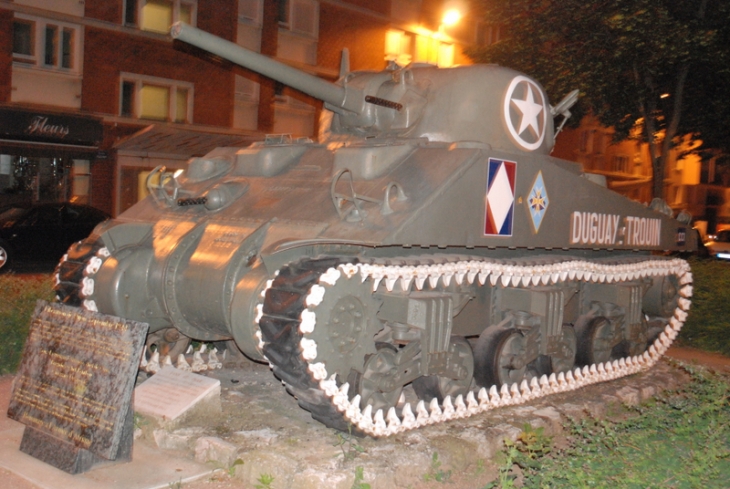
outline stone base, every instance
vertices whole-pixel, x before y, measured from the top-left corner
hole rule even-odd
[[[25,427],[19,450],[59,469],[71,474],[77,474],[85,472],[100,464],[131,462],[132,458],[132,453],[134,422],[134,414],[130,405],[124,424],[116,456],[111,460],[105,458],[28,426]]]

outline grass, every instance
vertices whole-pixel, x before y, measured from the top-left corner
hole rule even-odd
[[[730,262],[720,261],[712,259],[702,260],[691,258],[690,262],[694,279],[692,303],[690,313],[678,339],[679,345],[720,353],[730,357],[730,298]]]
[[[31,317],[38,299],[43,299],[49,301],[53,300],[52,281],[50,275],[21,276],[13,274],[2,274],[0,280],[0,374],[12,373],[16,371],[20,361],[24,344],[27,336]]]
[[[693,380],[680,390],[666,393],[649,404],[627,408],[628,414],[623,420],[600,420],[589,418],[571,423],[568,427],[568,447],[559,449],[550,446],[550,440],[535,431],[527,429],[516,443],[506,445],[505,458],[498,480],[485,487],[505,489],[516,487],[517,473],[521,475],[523,488],[595,488],[628,489],[663,488],[690,489],[694,488],[717,489],[730,487],[730,383],[727,379],[700,369],[685,367]]]

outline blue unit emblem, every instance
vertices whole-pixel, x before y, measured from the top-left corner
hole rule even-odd
[[[549,200],[547,192],[541,172],[538,172],[528,197],[528,202],[529,210],[535,232],[538,232],[547,208],[549,204]]]

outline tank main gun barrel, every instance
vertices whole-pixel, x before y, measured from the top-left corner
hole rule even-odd
[[[280,82],[316,98],[328,103],[334,109],[341,108],[358,114],[362,112],[363,96],[358,90],[337,85],[326,81],[255,52],[249,50],[229,41],[217,37],[211,34],[182,22],[176,22],[172,27],[170,33],[173,39],[177,39],[202,49],[241,66]]]

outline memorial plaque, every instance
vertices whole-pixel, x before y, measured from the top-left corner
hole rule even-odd
[[[148,327],[147,324],[104,315],[60,304],[38,301],[26,343],[21,364],[15,380],[8,410],[8,416],[26,425],[21,450],[72,474],[84,471],[101,460],[130,460],[133,426],[132,393]]]
[[[220,381],[193,373],[187,372],[171,367],[164,367],[158,373],[135,389],[134,407],[136,412],[156,418],[163,424],[175,421],[192,409],[199,403],[208,399],[218,399],[220,395]]]

